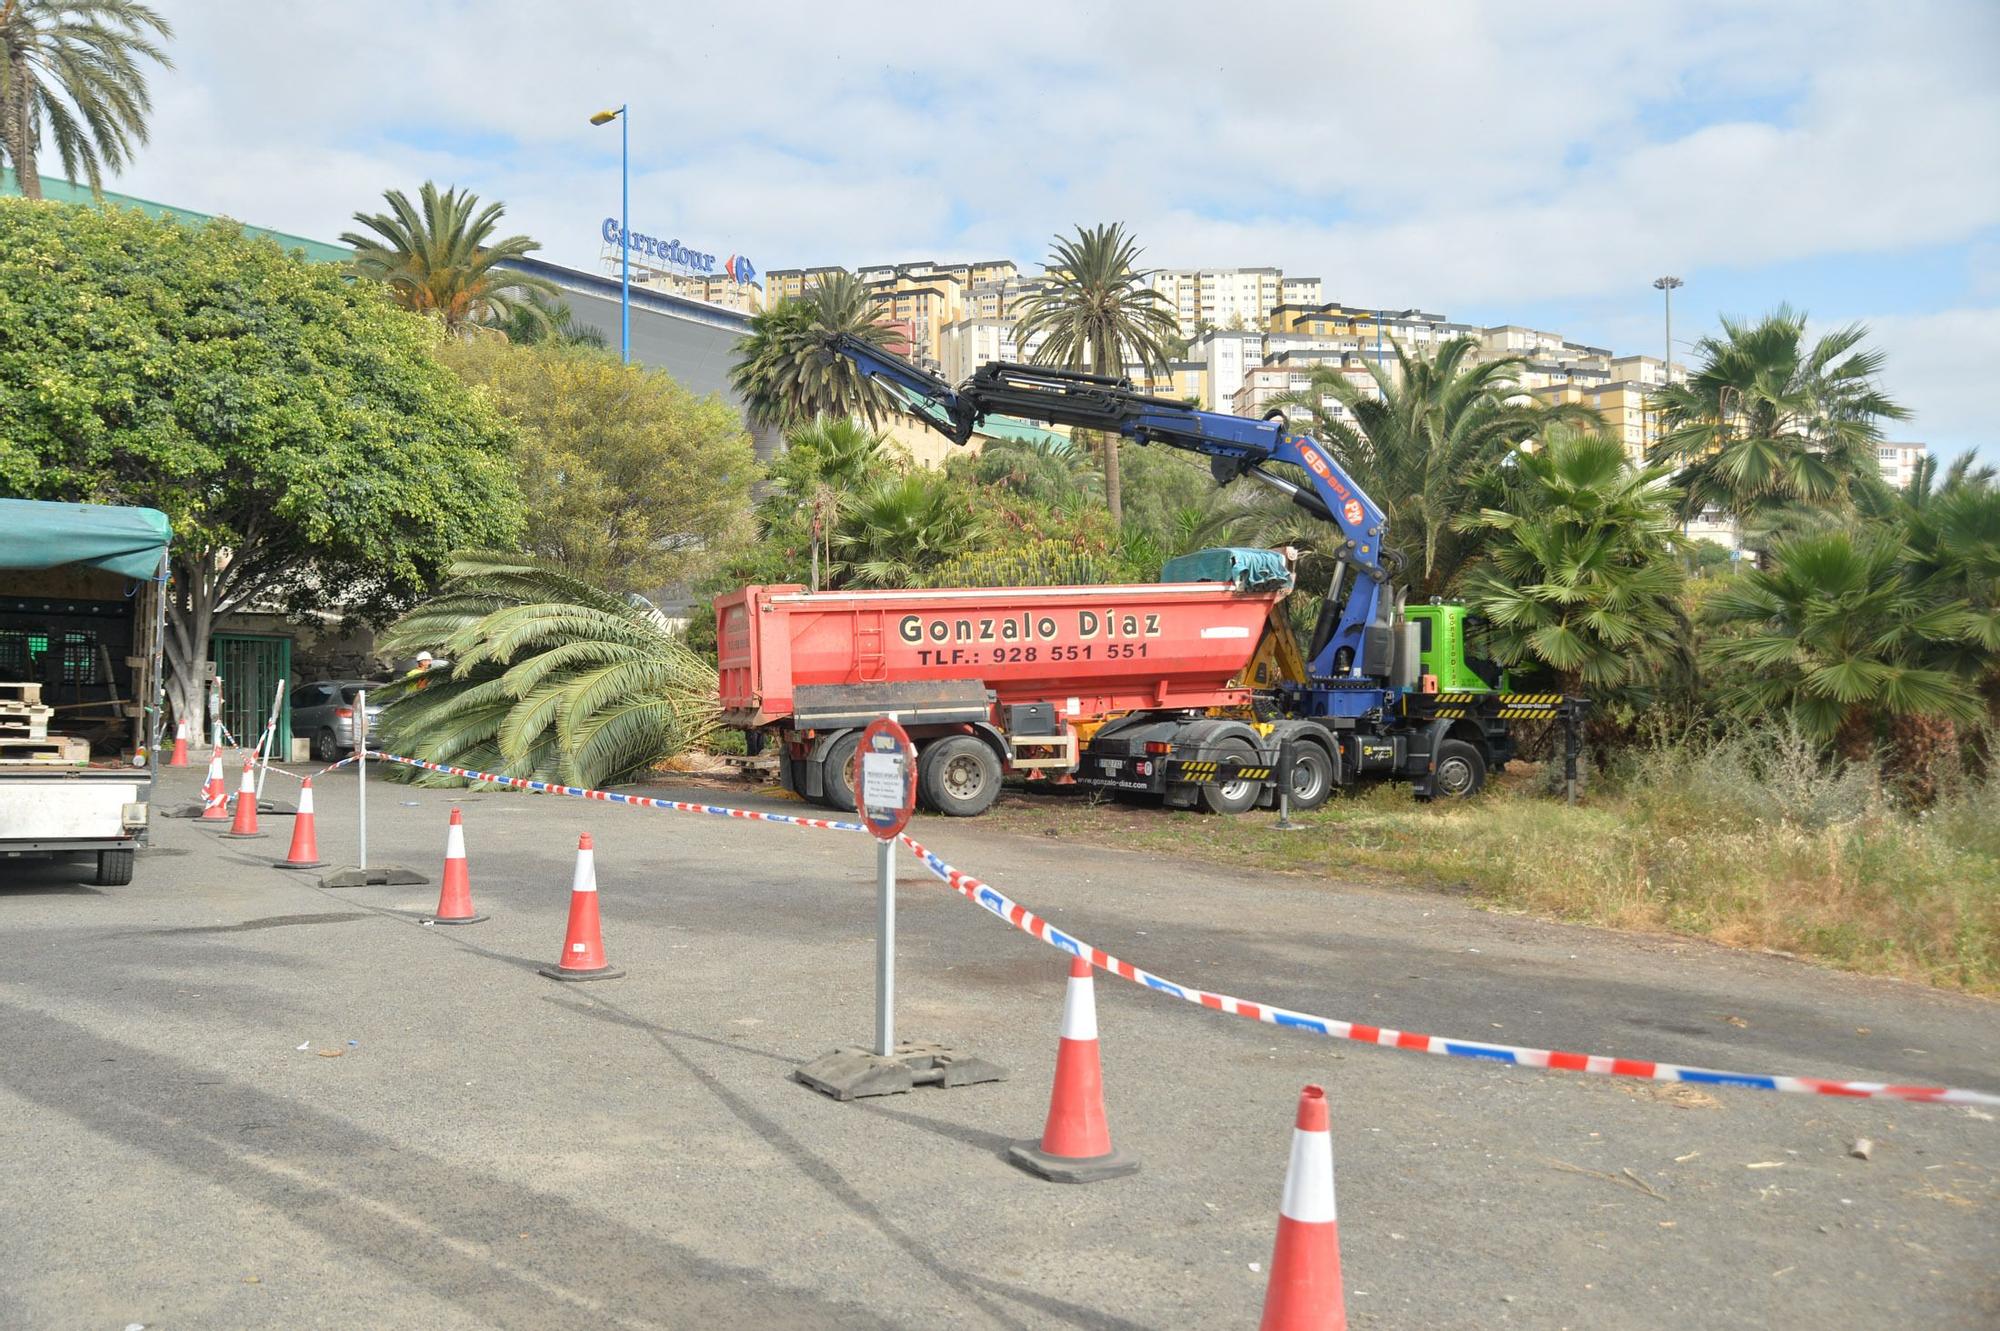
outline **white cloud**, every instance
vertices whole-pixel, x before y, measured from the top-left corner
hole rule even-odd
[[[1954,309],[1934,314],[1881,316],[1866,320],[1874,341],[1888,356],[1885,386],[1892,396],[1913,410],[1913,419],[1889,425],[1890,437],[1926,441],[1935,453],[1948,457],[1969,448],[1978,448],[1986,460],[2000,465],[2000,427],[1996,427],[1992,388],[1994,367],[2000,364],[2000,307]]]
[[[2000,225],[2000,7],[1981,0],[1586,3],[1556,0],[1529,9],[1464,0],[1420,4],[1021,3],[1010,7],[770,0],[746,26],[732,11],[594,0],[360,1],[336,8],[272,5],[266,0],[194,0],[175,7],[177,71],[157,75],[153,142],[117,188],[331,240],[390,186],[411,189],[429,175],[508,202],[508,224],[542,239],[551,260],[595,266],[599,219],[617,207],[618,131],[586,124],[588,112],[623,99],[632,105],[634,226],[720,253],[745,252],[762,267],[976,254],[1039,258],[1051,233],[1078,221],[1127,220],[1158,263],[1271,263],[1324,277],[1331,297],[1444,310],[1560,300],[1602,310],[1610,292],[1642,292],[1650,277],[1983,241]],[[1902,394],[1961,391],[1903,359],[1931,355],[1915,319],[1892,362]],[[1818,299],[1813,313],[1833,321],[1861,315]],[[1926,419],[1958,420],[1957,409],[1923,401]]]

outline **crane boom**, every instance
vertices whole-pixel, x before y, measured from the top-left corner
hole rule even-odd
[[[1219,485],[1246,475],[1288,496],[1296,506],[1340,529],[1342,541],[1328,553],[1358,574],[1337,621],[1315,634],[1306,669],[1315,682],[1387,676],[1387,633],[1395,602],[1386,550],[1387,516],[1321,443],[1277,417],[1257,419],[1201,410],[1179,401],[1138,393],[1127,378],[1042,366],[990,361],[957,387],[905,359],[861,339],[844,335],[831,350],[850,359],[864,376],[891,384],[909,400],[917,415],[956,443],[964,444],[988,417],[1000,415],[1115,434],[1143,445],[1157,443],[1206,456]],[[1274,463],[1294,466],[1306,477],[1304,485],[1264,469]]]

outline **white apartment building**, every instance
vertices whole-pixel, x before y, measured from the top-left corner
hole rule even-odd
[[[1263,268],[1161,269],[1145,274],[1143,281],[1161,295],[1164,305],[1175,315],[1181,336],[1191,337],[1203,322],[1217,328],[1262,329],[1268,321],[1271,310],[1285,302],[1283,273],[1275,267]],[[1318,279],[1297,279],[1316,285]]]
[[[991,361],[1023,362],[1032,360],[1046,339],[1046,334],[1035,334],[1024,348],[1015,338],[1015,321],[1010,317],[971,317],[944,324],[939,331],[939,357],[942,377],[952,384],[963,383],[979,367]]]
[[[1302,277],[1280,276],[1280,301],[1287,305],[1320,305],[1323,301],[1323,284],[1319,277]]]
[[[1885,442],[1878,443],[1876,452],[1883,479],[1892,488],[1900,490],[1906,487],[1914,477],[1920,464],[1927,454],[1927,445],[1917,442]]]
[[[1189,347],[1189,359],[1204,364],[1206,389],[1201,406],[1210,410],[1232,410],[1236,393],[1242,387],[1247,371],[1262,363],[1264,335],[1261,331],[1214,329],[1195,340]]]

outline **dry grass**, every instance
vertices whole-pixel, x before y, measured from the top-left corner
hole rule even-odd
[[[1388,878],[1429,887],[1463,888],[1485,903],[1557,919],[1704,937],[1726,944],[1788,952],[1864,972],[1894,975],[1981,993],[2000,993],[2000,784],[1971,785],[1923,816],[1896,811],[1865,769],[1829,769],[1793,739],[1766,735],[1701,746],[1662,747],[1630,759],[1587,802],[1572,809],[1537,792],[1534,772],[1511,773],[1473,804],[1416,805],[1403,787],[1379,786],[1298,817],[1309,831],[1277,833],[1270,813],[1221,820],[1188,813],[1011,802],[1003,816],[1021,825],[1142,848],[1334,877]]]

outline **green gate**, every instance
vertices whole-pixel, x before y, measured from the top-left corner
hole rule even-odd
[[[298,682],[290,679],[292,640],[287,636],[216,633],[211,637],[211,655],[222,681],[223,721],[240,744],[254,747],[261,738],[279,682],[285,679],[287,696],[280,704],[274,761],[289,761],[291,735],[288,693]]]

